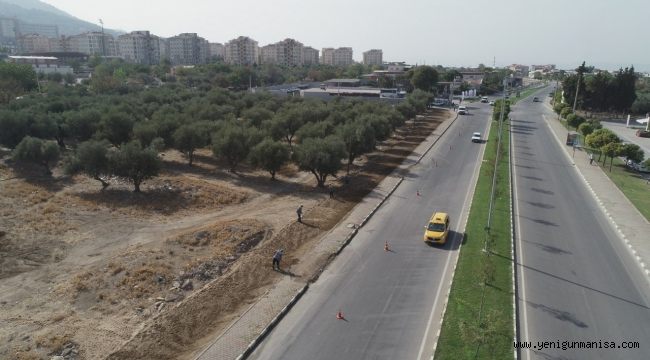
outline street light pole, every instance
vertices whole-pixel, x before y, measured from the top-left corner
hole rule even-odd
[[[101,25],[101,36],[102,52],[102,56],[106,56],[105,42],[104,29],[104,24],[102,19],[99,19],[99,21]]]
[[[580,71],[578,74],[578,78],[576,88],[576,94],[574,100],[573,108],[572,109],[574,113],[576,109],[578,96],[580,88],[580,83],[582,75],[582,74]]]

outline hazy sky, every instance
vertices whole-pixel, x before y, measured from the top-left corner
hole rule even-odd
[[[554,63],[563,68],[575,67],[584,60],[589,64],[606,68],[634,65],[638,70],[650,71],[650,0],[644,0],[401,0],[333,0],[321,1],[299,0],[186,0],[182,1],[164,0],[43,0],[76,17],[96,23],[102,18],[106,27],[127,31],[146,30],[165,38],[184,32],[195,32],[212,42],[225,42],[243,34],[257,40],[261,46],[290,37],[315,48],[348,46],[353,48],[355,59],[360,60],[364,51],[373,48],[382,48],[385,61],[401,61],[449,66],[475,66],[479,64],[492,65],[495,56],[497,67],[513,63],[530,64]]]

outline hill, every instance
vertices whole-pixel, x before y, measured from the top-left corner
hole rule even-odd
[[[39,24],[49,24],[58,25],[60,35],[73,35],[88,31],[97,31],[101,30],[100,26],[77,18],[48,4],[38,0],[0,0],[0,17],[6,17],[15,18],[26,23]],[[106,32],[115,35],[124,33],[116,30],[105,29]]]

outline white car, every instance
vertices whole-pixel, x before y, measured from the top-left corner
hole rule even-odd
[[[460,115],[464,115],[468,114],[468,112],[466,106],[462,106],[462,105],[458,107],[458,114]]]
[[[482,142],[481,135],[481,133],[479,132],[474,132],[471,139],[472,142],[476,142],[478,143]]]
[[[495,105],[495,101],[490,101],[489,104],[490,106],[494,106]]]

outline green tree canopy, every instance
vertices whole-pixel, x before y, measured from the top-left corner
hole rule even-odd
[[[209,135],[205,128],[199,124],[186,124],[178,128],[173,135],[174,143],[174,148],[184,153],[187,157],[189,166],[192,166],[195,150],[208,145]]]
[[[300,169],[310,171],[316,178],[318,187],[324,187],[325,181],[329,175],[335,175],[337,171],[341,168],[341,159],[345,157],[345,144],[336,136],[332,135],[325,138],[307,138],[296,150],[295,157]]]
[[[429,66],[418,66],[412,70],[411,83],[414,88],[419,89],[425,91],[433,91],[438,81],[438,73],[433,67]]]
[[[48,175],[51,175],[50,167],[58,161],[60,155],[59,148],[56,142],[50,141],[44,141],[40,139],[28,136],[25,136],[22,140],[16,147],[13,152],[13,158],[20,161],[30,162],[44,166]]]
[[[140,192],[140,186],[143,181],[158,175],[161,167],[161,161],[156,151],[151,148],[143,148],[139,141],[132,141],[123,145],[118,149],[109,153],[109,162],[112,173],[129,181],[134,185],[134,192]]]
[[[102,191],[110,185],[104,178],[110,174],[110,169],[108,153],[110,144],[105,140],[101,141],[94,140],[90,140],[79,144],[72,159],[67,163],[66,170],[67,174],[72,174],[80,172],[85,174],[89,177],[98,181],[102,184]]]
[[[274,140],[270,138],[266,138],[251,149],[249,156],[250,161],[253,166],[261,168],[267,171],[271,174],[272,179],[275,179],[276,172],[289,160],[290,156],[289,149],[287,145]]]

